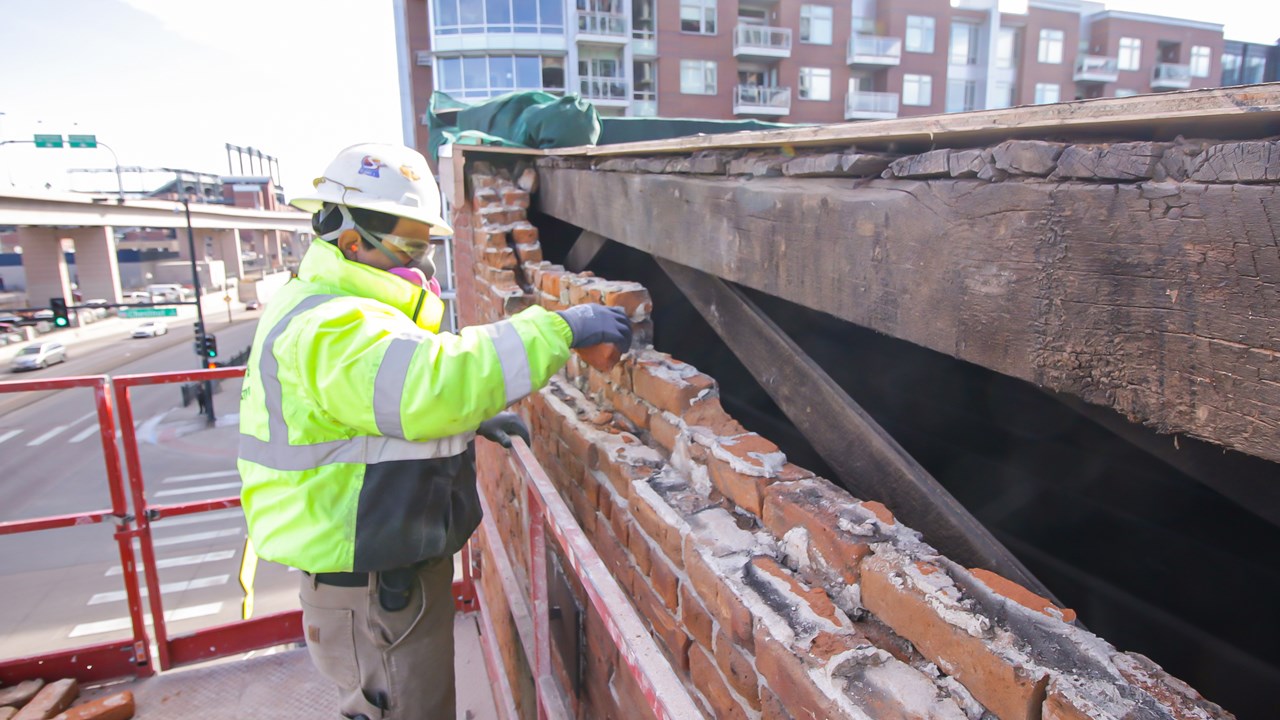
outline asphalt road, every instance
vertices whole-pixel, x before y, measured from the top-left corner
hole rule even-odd
[[[0,537],[0,660],[130,637],[118,547],[112,538],[113,524],[99,524]],[[103,449],[91,389],[0,394],[0,522],[109,508]],[[148,502],[169,504],[238,495],[240,482],[235,469],[239,380],[225,382],[214,399],[219,421],[212,427],[191,407],[182,408],[179,384],[132,389],[131,399]],[[179,517],[156,522],[153,534],[170,636],[239,619],[241,594],[237,579],[244,538],[244,520],[238,508]],[[116,375],[196,369],[191,318],[172,321],[168,335],[132,340],[128,329],[142,321],[111,320],[96,331],[99,336],[69,345],[69,361],[33,372],[0,376],[0,381],[103,374]],[[257,613],[262,614],[296,607],[297,574],[264,562],[257,579]],[[249,346],[259,313],[241,313],[231,325],[224,317],[207,319],[225,358]]]

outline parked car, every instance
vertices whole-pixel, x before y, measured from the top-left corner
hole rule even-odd
[[[40,369],[54,363],[63,362],[68,359],[65,347],[60,342],[46,341],[29,345],[19,351],[12,361],[11,370],[15,372],[19,371]]]
[[[108,307],[109,303],[104,299],[91,299],[81,303],[98,319],[103,319],[108,316],[110,308]]]
[[[168,330],[167,323],[157,320],[145,322],[134,328],[132,334],[132,338],[140,338],[155,337],[166,334]]]
[[[150,303],[152,300],[152,296],[150,292],[136,291],[132,291],[123,294],[123,301],[127,303]]]
[[[256,300],[252,300],[245,303],[245,309],[251,311],[256,310],[260,310],[262,306],[260,302]]]

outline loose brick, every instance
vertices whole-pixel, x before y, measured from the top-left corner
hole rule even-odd
[[[629,393],[611,387],[606,389],[606,395],[617,411],[621,413],[635,428],[637,432],[644,432],[649,430],[650,424],[650,408]],[[614,347],[609,344],[603,347]]]
[[[47,720],[69,707],[79,694],[79,687],[76,680],[68,678],[59,680],[46,685],[14,716],[14,720]]]
[[[515,249],[521,261],[525,263],[542,263],[544,260],[542,246],[538,243],[516,244]]]
[[[731,686],[746,702],[748,706],[757,711],[761,710],[759,684],[759,677],[752,659],[745,655],[737,645],[730,641],[722,631],[715,638],[715,658],[721,672]]]
[[[135,702],[132,692],[125,691],[73,707],[56,716],[53,720],[129,720],[135,714]]]
[[[717,720],[726,719],[737,719],[746,720],[747,716],[732,694],[724,678],[720,673],[713,659],[700,646],[690,646],[689,655],[690,677],[693,684],[707,700],[711,707],[714,716]]]
[[[691,366],[653,353],[649,357],[638,360],[632,374],[635,393],[658,410],[670,412],[678,416],[688,411],[694,401],[703,393],[715,388],[715,382],[711,377],[697,371]]]
[[[891,526],[895,524],[895,518],[892,512],[884,505],[877,501],[864,501],[860,504],[864,509],[872,513],[881,523]]]
[[[879,556],[873,556],[862,563],[861,596],[863,604],[896,632],[910,640],[924,656],[958,681],[985,707],[1002,720],[1019,720],[1039,717],[1048,677],[1042,670],[1021,665],[1010,659],[1013,651],[998,652],[983,639],[951,623],[929,601],[930,597],[941,598],[942,593],[920,589],[909,576],[905,565]]]
[[[998,574],[987,570],[974,568],[970,570],[973,575],[993,591],[1028,608],[1068,623],[1073,622],[1077,616],[1076,612],[1068,608],[1060,608],[1049,600]]]
[[[515,253],[509,248],[497,249],[499,250],[487,249],[482,253],[482,260],[488,267],[506,270],[512,270],[517,266]]]
[[[678,442],[679,437],[683,430],[679,423],[679,419],[669,413],[661,412],[655,412],[650,416],[649,431],[654,441],[665,450],[668,455],[674,452]]]
[[[652,311],[653,304],[648,290],[637,283],[619,283],[615,290],[613,287],[603,290],[603,305],[623,308],[632,321],[641,321],[647,319]]]
[[[537,228],[526,221],[515,223],[510,229],[511,235],[516,244],[520,245],[538,242],[539,236]]]
[[[866,542],[852,536],[840,529],[839,507],[851,503],[851,499],[824,480],[813,480],[790,484],[775,484],[765,490],[763,521],[766,528],[781,540],[795,528],[802,528],[807,535],[806,557],[799,559],[802,570],[816,578],[826,576],[848,585],[855,585],[859,579],[858,569],[862,559],[871,552]]]
[[[477,186],[472,195],[472,205],[477,210],[485,208],[497,206],[501,204],[501,198],[497,191],[490,186]]]
[[[809,588],[804,586],[786,569],[780,565],[771,557],[759,555],[752,558],[748,573],[755,572],[763,573],[783,583],[796,598],[805,602],[809,610],[819,617],[829,622],[836,628],[849,627],[849,620],[832,602],[826,592],[819,588]]]
[[[772,481],[772,476],[785,465],[785,457],[773,443],[754,433],[749,433],[729,438],[721,438],[713,448],[713,453],[707,464],[712,484],[728,499],[757,517],[762,516],[762,501],[763,491]]]
[[[502,204],[507,207],[528,208],[530,203],[529,193],[523,190],[513,187],[509,187],[502,192],[501,199]]]
[[[44,686],[44,681],[38,678],[24,681],[10,687],[0,689],[0,706],[22,706],[29,702]]]

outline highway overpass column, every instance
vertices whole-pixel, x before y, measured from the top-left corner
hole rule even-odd
[[[279,269],[285,266],[285,260],[282,253],[281,230],[264,231],[264,243],[267,245],[270,258],[270,268],[274,270]]]
[[[214,231],[215,237],[216,257],[224,262],[226,274],[239,280],[244,279],[244,267],[242,255],[240,231],[236,229]]]
[[[28,307],[46,307],[50,298],[61,297],[72,303],[70,274],[62,248],[61,232],[52,228],[36,227],[18,227],[19,242],[22,248],[22,261],[27,283]]]
[[[68,231],[75,245],[76,271],[79,289],[83,299],[103,299],[114,304],[120,302],[122,297],[118,258],[116,253],[117,245],[112,227],[86,227]]]

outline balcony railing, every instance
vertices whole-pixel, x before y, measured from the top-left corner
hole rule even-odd
[[[615,37],[620,41],[625,42],[628,34],[628,24],[626,16],[617,14],[594,11],[578,11],[578,33],[582,34]]]
[[[1191,81],[1191,75],[1190,66],[1186,64],[1164,63],[1159,63],[1154,67],[1152,82],[1152,89],[1186,89],[1190,87]]]
[[[1078,58],[1075,65],[1074,78],[1075,82],[1096,82],[1105,83],[1116,82],[1118,78],[1118,58],[1099,56],[1085,55]]]
[[[615,101],[628,102],[630,95],[629,84],[625,78],[613,77],[604,77],[582,76],[580,80],[580,95],[584,98],[596,101]]]
[[[737,85],[735,94],[733,110],[735,114],[754,114],[785,115],[789,113],[791,105],[791,88],[787,87],[744,85]]]
[[[899,94],[890,92],[852,91],[847,94],[846,100],[845,119],[849,120],[886,119],[896,118],[898,114],[899,102]]]
[[[850,38],[848,45],[847,58],[847,65],[858,65],[896,66],[900,63],[902,51],[902,38],[880,36],[863,33],[854,33]]]
[[[651,26],[641,27],[633,26],[632,31],[632,44],[633,56],[652,57],[657,55],[656,35]]]
[[[791,52],[792,38],[792,29],[748,24],[740,24],[735,27],[734,42],[734,56],[781,57],[789,57]]]

